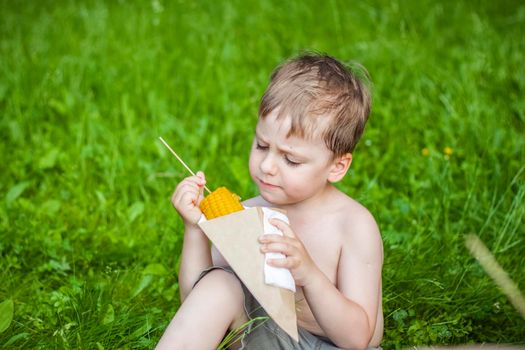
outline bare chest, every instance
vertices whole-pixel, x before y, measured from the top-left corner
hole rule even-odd
[[[308,223],[292,226],[296,234],[303,244],[308,253],[319,269],[328,277],[331,282],[335,284],[337,279],[337,270],[341,247],[341,241],[340,237],[341,233],[337,231],[334,227],[330,227],[326,222],[313,224]]]
[[[297,225],[294,230],[318,268],[323,272],[334,285],[337,283],[337,270],[341,247],[340,233],[329,225],[306,224],[304,225]],[[323,331],[316,321],[300,287],[298,287],[295,296],[297,317],[299,326],[303,327],[313,333],[321,335],[325,335]]]

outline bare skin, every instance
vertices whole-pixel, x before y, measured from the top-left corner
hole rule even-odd
[[[359,242],[363,237],[359,237],[359,232],[347,229],[356,225],[352,222],[360,220],[373,220],[367,210],[358,203],[336,190],[336,196],[344,196],[347,200],[337,201],[339,207],[327,207],[325,212],[320,212],[318,216],[306,221],[303,216],[295,217],[290,211],[286,211],[290,221],[290,225],[304,245],[308,253],[319,269],[330,283],[338,289],[343,285],[346,276],[339,276],[340,264],[342,255],[353,254],[352,249],[359,250],[360,243],[347,247],[344,242],[350,240]],[[302,287],[297,286],[296,298],[296,308],[299,326],[314,334],[325,336],[329,336],[316,320],[306,298]],[[379,279],[379,286],[375,292],[377,299],[368,301],[377,311],[373,323],[373,333],[368,346],[376,347],[380,345],[383,333],[383,321],[381,295],[381,282]],[[261,197],[257,197],[245,202],[245,206],[272,206]],[[382,267],[382,253],[380,259],[381,264],[377,266],[369,265],[367,270],[374,270],[370,276],[377,276],[377,269]],[[332,239],[327,240],[323,232],[333,232]],[[379,233],[377,230],[371,233],[376,240],[380,240]],[[216,257],[216,261],[220,264],[225,262]],[[328,252],[337,252],[333,254],[325,254]]]
[[[381,300],[381,273],[383,254],[380,234],[372,215],[361,205],[335,188],[332,184],[341,180],[347,172],[352,160],[351,154],[334,157],[321,140],[314,137],[308,140],[287,134],[289,123],[288,119],[278,120],[273,114],[259,120],[250,157],[250,174],[259,188],[261,195],[245,202],[246,206],[267,206],[286,210],[290,225],[278,220],[271,221],[285,236],[267,235],[260,239],[261,252],[281,252],[287,257],[269,262],[273,266],[289,268],[299,289],[296,295],[298,325],[315,334],[326,336],[339,347],[347,349],[362,349],[380,344],[383,332],[383,320]],[[192,289],[201,271],[213,264],[225,265],[217,251],[210,253],[208,240],[196,225],[201,214],[198,205],[202,199],[202,188],[205,182],[204,174],[200,173],[179,183],[171,201],[185,222],[185,232],[179,281],[182,305],[158,345],[157,349],[177,349],[190,342],[193,349],[211,349],[216,347],[227,330],[247,320],[242,307],[242,291],[239,295],[240,284],[225,273],[212,273],[206,276]],[[213,328],[204,339],[198,339],[198,344],[192,342],[196,330],[202,331],[202,321]]]

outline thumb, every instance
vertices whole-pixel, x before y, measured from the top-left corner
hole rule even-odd
[[[205,174],[201,171],[198,171],[196,174],[196,176],[200,178],[202,180],[202,184],[205,184],[206,182]]]

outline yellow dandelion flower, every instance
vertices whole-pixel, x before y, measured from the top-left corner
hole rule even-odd
[[[453,149],[452,148],[447,146],[448,147],[445,147],[443,151],[445,155],[449,156],[453,153]]]
[[[426,157],[427,156],[429,155],[429,149],[425,147],[425,149],[424,147],[421,151],[421,154]]]

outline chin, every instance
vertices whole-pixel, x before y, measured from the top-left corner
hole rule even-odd
[[[259,192],[262,198],[267,202],[275,206],[279,206],[291,204],[291,202],[288,198],[284,198],[281,196],[259,190]]]

